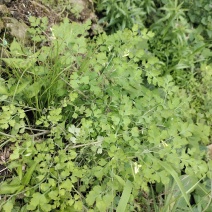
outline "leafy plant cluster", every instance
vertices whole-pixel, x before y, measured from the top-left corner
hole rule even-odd
[[[125,5],[122,1],[102,0],[96,1],[97,7],[97,11],[101,11],[104,16],[100,19],[100,23],[105,22],[105,28],[109,34],[110,33],[122,28],[131,28],[133,24],[138,24],[141,28],[146,27],[156,35],[153,39],[149,41],[150,51],[164,64],[160,69],[161,75],[171,74],[176,84],[186,89],[195,100],[195,104],[202,105],[206,108],[211,104],[207,101],[203,100],[202,92],[210,84],[211,76],[207,71],[202,70],[202,67],[211,67],[212,57],[210,40],[211,42],[211,28],[212,24],[211,19],[211,4],[207,0],[199,1],[185,1],[177,0],[173,1],[169,0],[153,1],[140,1],[128,0]],[[138,11],[140,9],[140,16],[135,20],[131,18],[133,15],[133,11],[129,5],[134,5]],[[207,98],[211,99],[211,87],[207,93]],[[122,10],[128,11],[129,15],[123,14]],[[120,27],[122,22],[129,22],[130,24],[123,24],[123,27]],[[203,74],[206,76],[203,84],[202,82]],[[197,112],[200,113],[208,113],[207,110]],[[123,16],[119,21],[119,16]],[[115,17],[111,15],[115,13]],[[141,11],[145,11],[142,14]],[[196,109],[200,107],[195,107]]]
[[[187,13],[187,18],[188,16],[189,20],[194,26],[199,28],[199,32],[202,34],[210,41],[212,37],[211,31],[212,29],[212,5],[210,1],[204,0],[198,1],[195,0],[191,1],[185,1],[185,6],[189,9]]]
[[[176,17],[174,17],[173,12],[176,15],[181,16],[180,20],[181,22],[184,15],[186,17],[186,21],[192,24],[194,28],[198,28],[200,33],[202,33],[206,36],[211,39],[211,25],[212,19],[211,12],[212,4],[207,0],[200,0],[202,1],[194,0],[191,1],[187,0],[155,0],[157,1],[149,0],[140,1],[138,0],[128,0],[124,1],[120,0],[117,1],[113,0],[96,0],[95,3],[97,12],[100,12],[101,16],[100,23],[104,23],[105,29],[113,32],[117,30],[121,30],[125,28],[125,27],[130,28],[135,24],[142,26],[150,26],[156,22],[160,19],[160,22],[168,17],[170,22],[173,22]]]
[[[33,48],[22,45],[15,40],[6,46],[9,57],[0,59],[4,64],[0,79],[0,129],[1,147],[11,147],[10,158],[4,163],[13,175],[0,183],[0,208],[4,211],[115,211],[211,211],[211,162],[206,154],[206,146],[210,144],[211,128],[211,101],[212,97],[211,78],[210,48],[204,38],[191,31],[191,27],[184,16],[184,8],[176,2],[169,1],[156,17],[160,17],[150,30],[140,25],[135,25],[130,29],[124,29],[109,35],[103,33],[91,39],[87,36],[92,22],[88,21],[83,24],[71,23],[66,19],[59,25],[52,26],[51,35],[43,33],[47,25],[47,19],[30,18],[31,24],[29,32],[34,43]],[[143,10],[150,13],[159,3],[152,4],[152,1],[141,1],[147,5]],[[139,1],[131,1],[129,6],[136,8]],[[111,3],[111,12],[118,8]],[[184,24],[180,28],[176,28],[176,23]],[[115,1],[117,5],[121,5],[121,1]],[[119,26],[126,27],[119,21]],[[196,204],[190,203],[191,198]],[[147,9],[152,5],[152,9]]]
[[[99,23],[104,25],[105,29],[112,31],[110,32],[114,32],[117,30],[122,30],[125,28],[130,28],[135,24],[139,25],[140,26],[144,26],[144,22],[146,21],[145,15],[146,16],[155,12],[155,5],[154,1],[150,0],[138,1],[140,0],[130,0],[126,1],[118,0],[97,0],[95,1],[96,5],[96,11],[104,14],[102,18],[100,19]]]
[[[211,20],[211,16],[210,3],[207,1],[185,1],[177,0],[173,1],[169,0],[154,1],[150,0],[144,1],[129,0],[124,2],[122,1],[104,0],[96,1],[97,11],[100,11],[103,15],[99,22],[103,24],[109,33],[126,28],[132,28],[133,24],[138,24],[141,28],[146,27],[152,31],[157,35],[154,40],[150,41],[152,46],[152,50],[167,66],[165,72],[168,73],[181,69],[189,69],[193,71],[195,65],[209,57],[211,63],[211,53],[209,53],[211,47],[210,42],[211,38],[210,36],[212,23]]]

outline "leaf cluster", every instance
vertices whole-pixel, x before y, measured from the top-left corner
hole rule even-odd
[[[0,201],[0,207],[5,211],[115,211],[141,211],[144,207],[148,212],[152,206],[143,194],[154,195],[166,191],[171,193],[162,199],[164,211],[185,209],[189,211],[197,208],[210,209],[211,205],[198,203],[200,197],[210,201],[208,181],[211,177],[211,161],[207,158],[205,147],[210,143],[211,127],[211,111],[208,107],[211,103],[211,66],[208,62],[210,55],[208,48],[203,48],[202,42],[199,47],[196,37],[190,48],[184,37],[187,31],[170,32],[176,21],[184,22],[181,5],[170,3],[161,9],[166,15],[152,27],[153,32],[137,25],[109,35],[103,33],[91,39],[87,37],[91,22],[89,21],[83,24],[71,23],[66,19],[60,24],[52,27],[51,36],[43,36],[43,30],[38,31],[38,26],[45,28],[45,20],[31,18],[32,26],[30,32],[35,43],[34,48],[24,46],[14,40],[8,47],[9,58],[2,58],[6,66],[3,70],[0,80],[0,125],[1,147],[10,144],[11,152],[9,160],[5,165],[14,175],[4,180],[0,186],[0,194],[5,196]],[[196,70],[197,66],[195,58],[199,54],[204,60],[197,75],[185,75],[194,84],[186,83],[181,71]],[[184,65],[182,54],[190,53],[189,64]],[[190,206],[190,197],[194,194],[197,206]],[[157,26],[166,26],[159,34]],[[164,47],[164,52],[158,52],[159,47]],[[153,191],[150,185],[156,185]],[[41,39],[45,45],[40,45]],[[152,1],[143,1],[150,4]],[[157,210],[157,201],[154,208]],[[118,6],[122,5],[116,0]]]

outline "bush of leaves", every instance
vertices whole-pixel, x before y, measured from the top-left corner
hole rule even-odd
[[[150,206],[145,199],[144,194],[149,194],[150,190],[149,184],[167,186],[173,178],[179,191],[177,198],[182,197],[185,202],[185,210],[192,210],[189,200],[189,195],[196,187],[198,180],[210,178],[209,165],[204,147],[209,144],[210,127],[204,122],[197,122],[193,120],[192,97],[187,94],[185,89],[179,87],[169,73],[161,74],[164,64],[157,56],[151,53],[148,42],[154,39],[154,33],[145,29],[140,30],[135,26],[130,30],[119,31],[112,35],[102,34],[92,40],[86,38],[90,23],[80,24],[70,23],[65,19],[63,23],[52,28],[52,37],[48,41],[49,45],[31,49],[25,47],[14,41],[9,47],[11,57],[3,59],[7,66],[0,80],[1,108],[0,114],[1,146],[10,145],[11,153],[9,160],[5,164],[13,175],[1,182],[0,187],[1,200],[0,205],[3,211],[113,211],[141,211],[143,207],[148,211]],[[192,189],[186,187],[180,177],[182,173],[192,179]]]

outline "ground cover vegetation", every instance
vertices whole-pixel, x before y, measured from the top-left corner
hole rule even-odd
[[[61,22],[48,28],[48,18],[29,17],[30,26],[28,30],[29,42],[25,43],[15,39],[11,40],[3,32],[2,43],[0,89],[0,141],[1,153],[9,148],[9,158],[1,156],[1,166],[9,171],[0,179],[0,207],[2,211],[10,212],[21,211],[68,211],[105,211],[109,212],[138,211],[196,211],[212,211],[212,170],[211,151],[212,101],[212,55],[211,51],[212,25],[212,6],[209,0],[178,1],[164,0],[125,0],[97,0],[92,2],[99,19],[99,26],[103,28],[103,32],[90,35],[92,23],[90,19],[82,23],[71,22],[65,17]],[[68,10],[77,11],[79,17],[81,9],[72,5]],[[71,6],[64,0],[64,8]],[[46,0],[39,3],[45,5]],[[53,1],[51,5],[58,6]]]

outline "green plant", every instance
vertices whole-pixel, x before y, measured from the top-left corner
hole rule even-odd
[[[149,42],[155,37],[152,32],[144,29],[139,33],[139,26],[134,26],[132,30],[126,29],[109,36],[104,33],[91,40],[86,38],[90,22],[83,24],[69,23],[66,18],[62,24],[52,27],[52,39],[48,39],[49,45],[36,47],[32,53],[15,41],[10,46],[11,58],[3,58],[10,70],[5,69],[8,78],[1,77],[0,86],[2,110],[0,112],[0,129],[5,132],[0,135],[2,141],[12,142],[10,159],[6,165],[13,172],[13,177],[7,179],[1,183],[0,195],[4,195],[4,201],[0,201],[2,210],[7,211],[18,210],[27,211],[110,211],[116,210],[137,211],[146,206],[142,192],[149,193],[149,184],[158,183],[168,185],[173,177],[184,199],[189,207],[189,197],[182,185],[180,178],[182,169],[189,177],[195,175],[198,180],[206,176],[210,178],[209,165],[204,158],[206,153],[199,146],[209,144],[210,127],[205,124],[196,122],[191,118],[193,111],[191,107],[192,99],[183,88],[177,86],[171,75],[161,75],[162,62],[153,54],[149,50]],[[39,115],[30,118],[27,112],[32,107]],[[10,114],[4,124],[6,113]],[[15,127],[14,122],[22,126]]]
[[[151,42],[152,50],[164,63],[164,73],[172,73],[172,76],[177,77],[175,78],[183,77],[183,82],[184,80],[183,75],[185,71],[190,72],[194,72],[195,67],[198,62],[197,58],[201,53],[202,49],[205,47],[204,42],[196,37],[197,33],[191,26],[186,18],[186,12],[187,10],[183,8],[183,3],[180,4],[177,0],[175,1],[168,1],[160,8],[158,10],[155,22],[149,28],[154,31],[155,34],[157,34],[157,38]]]
[[[96,10],[104,14],[104,17],[100,19],[99,23],[104,25],[106,29],[111,31],[113,32],[117,30],[122,30],[125,28],[130,28],[134,25],[132,24],[137,24],[143,26],[142,20],[145,15],[145,14],[144,10],[139,6],[142,4],[148,4],[148,10],[151,10],[151,2],[149,6],[148,2],[150,1],[145,1],[141,3],[141,1],[133,0],[129,0],[124,2],[120,0],[99,0],[95,3],[97,4]]]
[[[188,5],[192,2],[172,1],[163,0],[155,2],[157,7],[148,22],[143,18],[138,19],[139,22],[147,26],[150,25],[150,29],[155,33],[155,37],[149,41],[151,47],[149,50],[155,54],[160,59],[161,65],[159,69],[160,73],[156,74],[151,68],[149,72],[145,70],[148,82],[154,84],[156,79],[160,74],[164,75],[171,74],[175,81],[181,88],[185,88],[188,95],[191,99],[192,110],[187,117],[199,125],[206,124],[211,131],[211,120],[210,122],[211,112],[210,108],[211,102],[211,76],[210,72],[211,68],[210,61],[211,63],[211,56],[210,45],[208,45],[209,37],[211,33],[210,24],[210,10],[208,9],[210,5],[203,1],[194,3],[202,10],[195,10],[200,14],[204,16],[203,21],[207,19],[204,26],[200,22],[201,18],[198,14],[196,17]],[[210,197],[207,205],[201,207],[201,202],[198,207],[204,209],[210,206]],[[115,10],[114,6],[106,1],[104,6],[108,3],[108,8],[112,8],[109,10]],[[111,13],[106,13],[104,20],[108,20],[111,17]],[[117,23],[113,26],[111,26],[112,32],[117,30]],[[193,16],[196,20],[196,22],[191,19],[187,17]],[[208,189],[205,193],[208,199]],[[120,24],[121,20],[115,19]],[[197,29],[197,21],[200,25]],[[144,11],[142,5],[140,9]]]
[[[185,200],[182,196],[182,194],[176,182],[177,181],[170,180],[169,184],[165,185],[165,187],[159,183],[154,190],[152,186],[151,188],[151,193],[153,197],[154,203],[154,211],[158,211],[162,212],[169,211],[190,211]],[[195,176],[182,175],[179,179],[182,184],[184,189],[185,189],[186,193],[191,200],[192,201],[191,197],[192,195],[195,199],[193,201],[195,200],[196,204],[194,205],[193,206],[191,211],[210,211],[211,205],[211,199],[210,195],[211,185],[209,181],[211,180],[207,179],[204,179],[204,183],[200,183],[201,179],[200,178],[199,182]],[[158,193],[158,197],[155,196],[155,193]],[[207,184],[208,188],[206,186]],[[161,196],[163,195],[164,197]]]
[[[45,37],[42,30],[46,25],[46,19],[36,19],[33,17],[29,17],[33,27],[29,29],[29,31],[35,44],[34,50],[27,47],[21,46],[21,44],[14,40],[9,47],[10,58],[1,58],[7,65],[7,67],[11,69],[11,73],[6,70],[5,75],[6,73],[10,79],[6,82],[2,77],[2,86],[4,97],[18,105],[23,100],[30,109],[31,107],[34,114],[40,116],[44,110],[50,107],[50,105],[57,105],[68,92],[68,80],[69,76],[80,64],[86,48],[85,38],[78,35],[84,34],[88,27],[89,22],[78,30],[76,24],[70,25],[67,21],[59,29],[55,26],[52,30],[52,37]],[[39,49],[39,44],[42,40],[42,43],[51,42],[51,46],[42,45]],[[71,31],[71,35],[67,34],[67,30]],[[44,23],[44,27],[39,23]],[[68,48],[70,51],[65,53]]]
[[[176,79],[182,78],[181,82],[185,80],[187,73],[185,72],[190,72],[194,73],[195,68],[200,66],[200,62],[204,60],[211,60],[211,55],[204,53],[206,49],[209,51],[210,46],[208,46],[209,37],[205,36],[204,29],[200,23],[198,29],[194,20],[188,17],[192,16],[196,19],[201,20],[198,14],[201,10],[196,10],[197,14],[193,13],[189,5],[194,3],[178,0],[173,1],[169,0],[155,1],[132,1],[128,0],[125,4],[121,1],[113,1],[105,0],[103,1],[97,1],[96,4],[97,11],[100,11],[100,22],[105,22],[105,29],[109,31],[109,33],[114,32],[119,29],[131,28],[135,23],[142,27],[147,27],[156,34],[155,39],[150,41],[151,51],[159,58],[161,62],[164,62],[164,66],[161,72],[167,74],[171,74]],[[207,25],[211,24],[210,17],[210,4],[206,4],[206,1],[197,2],[195,1],[194,5],[197,5],[204,10],[204,19],[208,19]],[[132,19],[134,10],[128,9],[134,7],[139,11],[139,15]],[[211,32],[211,29],[207,26],[207,30],[208,36]],[[199,36],[201,32],[203,36]]]
[[[195,28],[199,28],[200,31],[199,31],[210,43],[210,41],[212,37],[212,11],[211,13],[212,5],[209,1],[205,0],[195,1],[197,0],[194,0],[190,1],[184,1],[184,7],[185,7],[189,8],[187,15],[189,21],[193,24]]]
[[[188,92],[193,96],[192,106],[195,110],[194,113],[194,117],[197,122],[207,124],[208,126],[212,126],[211,118],[212,112],[211,108],[212,106],[212,100],[211,102],[212,96],[212,87],[211,83],[212,75],[212,64],[202,63],[200,68],[198,69],[196,73],[196,77],[190,77],[187,87]]]

